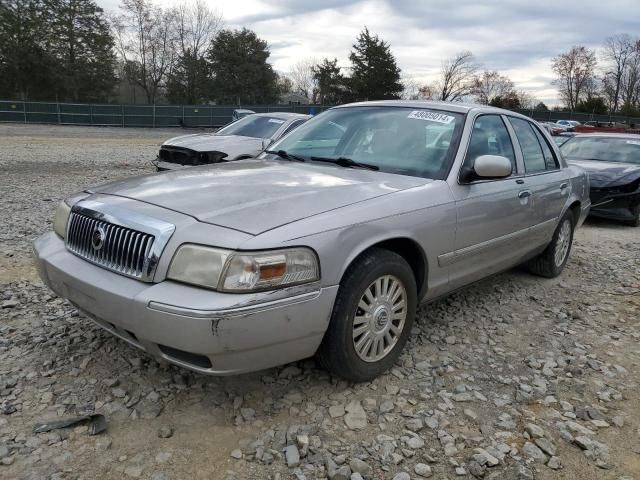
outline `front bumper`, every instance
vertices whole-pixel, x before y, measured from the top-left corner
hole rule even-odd
[[[151,162],[156,168],[159,171],[180,170],[179,169],[187,168],[191,165],[184,165],[176,163],[172,163],[160,160],[161,159],[157,158]]]
[[[50,232],[34,241],[34,254],[40,277],[54,292],[70,301],[83,313],[108,331],[159,359],[206,374],[223,375],[242,373],[264,369],[312,356],[318,348],[329,322],[338,287],[303,286],[277,291],[248,294],[226,294],[193,287],[170,281],[151,284],[128,278],[94,265],[70,253],[56,233]]]
[[[640,204],[640,189],[630,192],[620,191],[620,189],[609,189],[601,188],[595,189],[591,189],[592,206],[590,212],[591,215],[604,218],[623,221],[630,221],[634,219],[634,213],[632,209],[636,206]]]

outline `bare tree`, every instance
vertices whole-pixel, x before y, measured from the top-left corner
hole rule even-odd
[[[223,26],[223,16],[216,10],[211,10],[205,0],[197,0],[191,1],[184,0],[175,8],[173,25],[176,41],[176,60],[167,85],[167,95],[170,101],[178,103],[198,103],[208,100],[211,95],[211,72],[206,57],[207,48]]]
[[[175,15],[174,19],[177,39],[179,50],[181,55],[185,55],[189,54],[195,57],[202,58],[210,42],[222,28],[224,23],[222,14],[217,10],[211,10],[208,5],[204,0],[197,0],[190,2],[183,0],[175,9]]]
[[[445,101],[460,101],[473,93],[474,81],[478,66],[475,62],[473,55],[470,51],[463,51],[444,61],[442,64],[439,80],[431,87],[435,99]]]
[[[514,83],[506,76],[500,74],[496,71],[484,71],[474,79],[472,93],[476,98],[477,102],[488,106],[496,97],[502,97],[514,91]]]
[[[620,103],[620,96],[623,82],[623,78],[627,72],[629,63],[633,61],[634,51],[634,42],[629,34],[622,34],[606,38],[601,55],[605,63],[604,81],[604,93],[608,98],[613,112],[617,111]]]
[[[560,54],[552,59],[552,68],[557,77],[554,83],[558,86],[560,95],[568,108],[573,111],[586,93],[588,87],[595,77],[596,57],[595,52],[583,46],[574,46],[568,51]]]
[[[288,74],[288,78],[292,81],[292,92],[305,96],[313,104],[317,103],[319,91],[318,83],[314,75],[314,68],[318,63],[317,59],[309,57],[301,60],[296,63]]]
[[[112,22],[117,48],[125,64],[125,74],[130,82],[138,85],[145,91],[148,103],[155,103],[160,89],[165,81],[174,61],[175,55],[175,40],[172,27],[172,19],[176,16],[173,11],[165,10],[152,4],[150,0],[122,0],[120,8],[122,13],[114,18]]]
[[[418,82],[414,78],[407,76],[401,76],[401,82],[404,88],[401,98],[405,100],[417,100],[421,98],[420,91],[420,86]]]
[[[620,95],[622,103],[625,107],[640,107],[640,39],[636,39],[632,45],[632,52],[626,66],[625,70],[622,74]]]

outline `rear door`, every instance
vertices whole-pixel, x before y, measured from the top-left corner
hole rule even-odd
[[[475,118],[464,160],[458,176],[449,182],[456,201],[457,223],[454,251],[438,259],[441,266],[450,265],[450,286],[455,288],[479,279],[513,265],[528,250],[525,240],[530,214],[530,196],[520,194],[523,190],[523,173],[522,164],[518,160],[507,125],[501,115],[483,114]],[[465,180],[464,172],[473,168],[474,160],[481,155],[499,155],[509,158],[512,163],[512,175],[506,178],[489,180],[483,179]]]
[[[525,171],[525,185],[531,196],[531,216],[530,220],[531,234],[531,240],[539,244],[550,241],[559,219],[569,196],[571,185],[568,178],[568,174],[560,168],[560,163],[547,138],[533,122],[521,118],[509,117],[509,121],[515,133],[517,146],[521,150]]]

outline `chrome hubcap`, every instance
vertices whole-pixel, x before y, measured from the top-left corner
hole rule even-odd
[[[554,259],[556,266],[560,267],[565,260],[569,250],[571,238],[571,224],[569,220],[565,219],[560,229],[557,240]]]
[[[397,277],[390,275],[385,275],[372,282],[364,292],[357,306],[353,323],[353,343],[357,356],[365,362],[375,362],[380,360],[393,350],[401,335],[404,327],[407,315],[407,296],[406,289]]]

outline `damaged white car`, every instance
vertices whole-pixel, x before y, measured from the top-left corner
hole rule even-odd
[[[158,156],[153,163],[159,171],[180,169],[184,167],[211,164],[222,162],[256,157],[271,144],[302,124],[312,116],[308,115],[284,112],[274,112],[248,115],[232,123],[213,133],[183,135],[169,139],[162,144]]]

